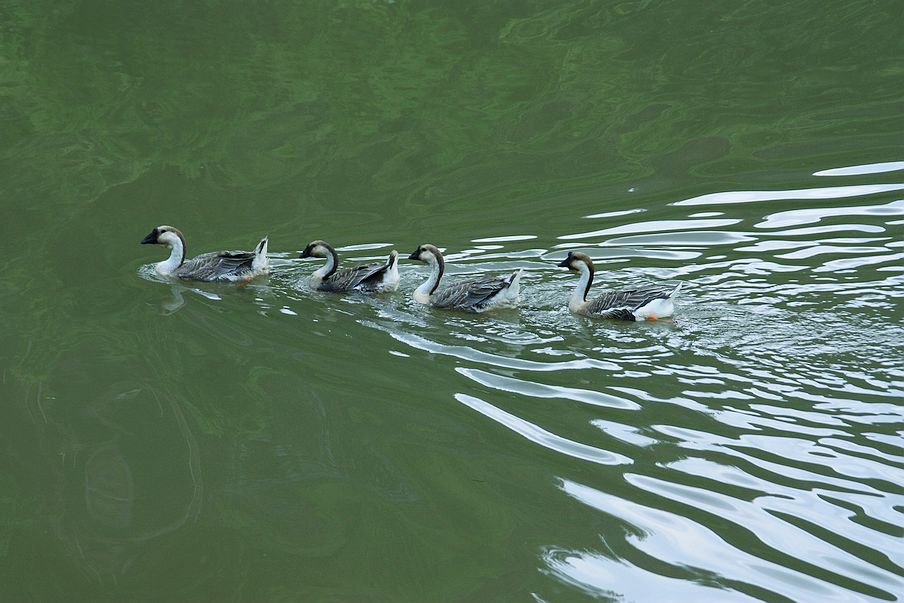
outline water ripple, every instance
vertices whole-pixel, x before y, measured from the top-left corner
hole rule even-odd
[[[789,190],[763,191],[733,191],[717,193],[711,193],[672,203],[677,206],[728,205],[746,203],[772,201],[805,200],[820,200],[864,196],[893,191],[904,190],[904,184],[890,184],[856,185]]]
[[[754,555],[732,545],[716,532],[687,517],[627,500],[569,480],[561,480],[560,488],[570,497],[622,522],[633,531],[625,540],[637,551],[631,556],[649,565],[651,560],[691,570],[706,577],[709,584],[717,583],[764,584],[773,594],[798,600],[859,601],[858,595],[833,588],[819,579],[767,559],[761,555]],[[663,593],[653,584],[654,591],[647,591],[644,582],[622,581],[617,572],[609,588],[629,598],[643,600],[643,593]],[[587,577],[592,585],[598,578],[607,576],[594,573]],[[723,592],[709,596],[709,600],[722,600]]]
[[[248,288],[261,314],[310,323],[311,332],[330,346],[344,317],[392,342],[388,354],[409,366],[435,356],[434,370],[450,375],[455,402],[522,437],[513,439],[553,463],[561,492],[593,513],[606,515],[592,546],[550,540],[537,552],[545,573],[593,596],[656,600],[666,591],[676,597],[718,601],[770,599],[845,601],[892,598],[904,591],[904,553],[901,548],[904,469],[901,441],[904,418],[904,335],[899,304],[904,295],[900,225],[904,202],[880,197],[904,188],[904,184],[867,184],[837,187],[713,193],[676,202],[671,208],[724,205],[726,209],[636,222],[653,207],[590,214],[610,222],[604,229],[565,235],[498,235],[463,241],[446,251],[451,275],[498,274],[525,268],[520,309],[480,316],[434,311],[413,302],[407,293],[426,278],[423,268],[403,266],[401,294],[378,297],[362,295],[332,296],[308,290],[305,281],[316,265],[275,254],[272,279]],[[674,320],[632,324],[588,320],[570,314],[564,304],[577,279],[555,265],[570,248],[586,251],[598,263],[594,290],[679,281],[683,286]],[[170,285],[177,310],[198,301],[222,301],[217,286]],[[782,202],[860,198],[862,203],[788,209]],[[244,347],[249,343],[220,323],[216,338]],[[349,256],[390,246],[376,241],[342,248]],[[873,173],[852,170],[816,172],[836,176]],[[214,329],[203,315],[195,319],[195,328]],[[423,404],[442,403],[441,395],[428,392]],[[369,254],[342,260],[349,264],[374,258]],[[143,278],[160,281],[144,269]]]
[[[892,161],[836,168],[827,169],[818,171],[813,174],[815,176],[845,176],[874,174],[900,170],[904,170],[904,161]]]
[[[458,391],[454,399],[540,446],[569,457],[598,464],[630,465],[633,472],[601,478],[598,488],[562,478],[564,493],[625,525],[622,540],[609,534],[597,551],[550,544],[541,554],[547,573],[597,597],[654,598],[666,591],[704,600],[769,599],[852,601],[892,598],[904,590],[901,516],[904,458],[900,448],[904,367],[899,303],[904,294],[897,217],[904,213],[904,200],[874,201],[876,196],[904,189],[904,184],[869,184],[841,187],[714,193],[677,202],[673,206],[732,205],[754,202],[865,198],[866,203],[763,211],[734,217],[711,211],[668,220],[633,221],[645,208],[588,215],[614,222],[605,229],[558,236],[550,250],[509,248],[518,240],[499,237],[491,253],[455,254],[462,273],[509,268],[515,259],[534,276],[526,281],[517,347],[477,350],[492,322],[452,321],[453,330],[467,330],[475,346],[448,343],[459,336],[421,322],[418,335],[374,324],[407,346],[467,363],[452,369],[472,382],[475,391]],[[553,268],[567,249],[582,249],[599,262],[595,288],[622,287],[645,281],[675,279],[685,284],[675,319],[667,325],[628,325],[595,322],[570,316],[562,305],[575,277]],[[521,405],[526,400],[578,434],[588,424],[607,437],[613,451],[554,434],[541,424],[502,410],[501,404]],[[500,405],[487,403],[478,391],[498,392]],[[649,463],[647,450],[655,450],[659,463]],[[614,495],[627,487],[636,491],[626,497]]]
[[[467,406],[496,421],[533,442],[556,452],[575,458],[605,465],[628,464],[633,461],[624,456],[561,437],[543,429],[531,423],[504,411],[478,398],[462,393],[457,393],[455,399]]]

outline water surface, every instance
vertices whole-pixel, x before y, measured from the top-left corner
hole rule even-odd
[[[210,2],[106,3],[6,2],[0,8],[0,235],[6,260],[0,266],[0,582],[6,600],[230,600],[269,601],[896,600],[904,595],[904,411],[904,151],[901,7],[893,2],[700,5],[665,2],[452,5],[414,2],[274,3],[224,7]],[[522,308],[478,316],[430,311],[409,299],[427,271],[405,261],[399,294],[374,297],[312,293],[304,283],[319,263],[297,259],[297,252],[316,237],[335,244],[346,262],[373,261],[428,241],[446,250],[449,279],[524,269]],[[152,226],[173,223],[186,233],[189,253],[249,247],[269,233],[273,274],[246,286],[162,282],[147,269],[165,250],[137,244]],[[683,284],[674,320],[625,324],[574,317],[564,307],[577,278],[555,266],[572,248],[591,254],[599,267],[594,290],[664,282]]]

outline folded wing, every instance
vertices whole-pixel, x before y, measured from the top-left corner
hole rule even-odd
[[[510,279],[501,277],[486,277],[453,283],[443,288],[431,296],[430,302],[433,306],[441,308],[454,307],[465,310],[479,311],[485,307],[494,297],[511,284]]]
[[[608,318],[627,320],[635,320],[633,311],[643,307],[658,299],[668,299],[674,290],[657,287],[650,287],[637,289],[611,292],[605,293],[590,302],[586,309],[586,313]]]
[[[333,292],[357,290],[368,291],[378,289],[384,275],[390,264],[367,264],[348,268],[339,269],[322,282],[317,288],[322,291],[329,291]]]
[[[221,251],[202,254],[183,263],[176,272],[176,276],[198,280],[215,281],[219,280],[230,281],[240,280],[248,277],[253,269],[253,263],[256,257],[254,252],[235,251]]]

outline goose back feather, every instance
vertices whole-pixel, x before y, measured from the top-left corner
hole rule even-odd
[[[480,312],[493,305],[494,298],[511,286],[515,274],[505,277],[485,277],[455,282],[444,286],[433,294],[430,301],[431,305],[440,308],[455,308],[475,312]]]

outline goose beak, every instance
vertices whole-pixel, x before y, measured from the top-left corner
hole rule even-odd
[[[311,257],[311,256],[308,249],[305,249],[300,253],[299,258],[301,258],[302,259]]]
[[[563,261],[557,264],[558,267],[563,267],[570,268],[570,258],[565,258]]]
[[[416,250],[408,256],[409,261],[410,260],[419,260],[419,254],[417,250]]]
[[[158,230],[155,228],[154,230],[141,240],[140,244],[156,244],[158,236]]]

